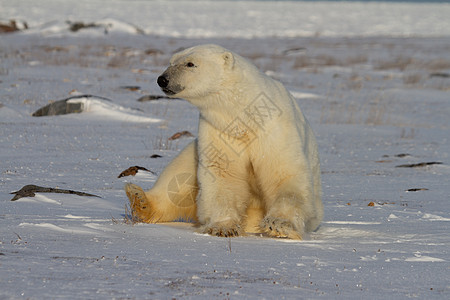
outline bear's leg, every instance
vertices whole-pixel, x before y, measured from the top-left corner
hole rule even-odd
[[[247,177],[246,170],[240,174],[235,170],[228,170],[225,172],[215,172],[215,168],[209,169],[199,166],[198,176],[201,183],[201,189],[197,199],[197,211],[199,222],[202,226],[200,227],[201,232],[216,236],[225,237],[231,237],[245,234],[246,224],[245,220],[246,212],[250,202],[250,190],[247,180],[243,178]]]
[[[197,181],[197,166],[198,162],[197,149],[197,139],[184,148],[177,157],[165,168],[152,188],[145,193],[139,186],[132,184],[126,184],[125,190],[130,202],[133,217],[140,221],[148,223],[168,222],[181,219],[188,220],[196,220],[196,206],[195,199],[197,195],[198,188]]]
[[[266,190],[264,197],[264,201],[267,212],[260,225],[263,230],[271,236],[276,237],[296,239],[301,239],[305,231],[309,231],[306,225],[311,218],[315,218],[316,212],[313,205],[314,201],[311,189],[311,185],[306,175],[304,178],[297,178],[300,176],[295,176],[290,178],[284,178],[283,183],[275,182],[278,189]]]

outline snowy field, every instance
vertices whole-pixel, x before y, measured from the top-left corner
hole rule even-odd
[[[265,2],[205,1],[38,1],[0,1],[0,23],[7,23],[11,19],[27,23],[29,30],[0,35],[0,299],[180,299],[334,299],[450,299],[450,139],[450,4]],[[155,80],[167,66],[170,56],[179,49],[203,43],[217,43],[246,57],[271,76],[283,82],[296,98],[317,136],[321,158],[325,217],[320,229],[301,242],[252,236],[227,239],[198,234],[189,225],[127,224],[125,207],[127,199],[122,187],[129,181],[149,189],[163,169],[193,137],[168,140],[174,133],[185,131],[197,134],[198,111],[185,101],[161,99],[144,102],[136,101],[145,95],[162,95]],[[52,102],[81,95],[93,95],[75,100],[84,102],[85,112],[55,116],[32,117],[34,112]],[[68,194],[42,193],[12,201],[11,193],[28,184],[83,192],[100,196],[91,197]],[[136,176],[117,177],[124,169],[138,165],[154,172],[139,171]],[[77,22],[92,26],[73,32],[69,27]]]

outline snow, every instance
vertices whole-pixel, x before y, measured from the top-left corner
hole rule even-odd
[[[450,3],[397,3],[375,2],[309,2],[287,1],[143,1],[129,1],[119,0],[112,3],[101,0],[89,0],[69,1],[45,0],[43,5],[36,6],[33,0],[16,1],[13,5],[6,0],[2,0],[2,18],[24,20],[28,21],[30,26],[35,27],[44,35],[60,35],[67,32],[66,21],[97,22],[104,25],[102,29],[95,31],[101,34],[107,26],[113,32],[122,32],[137,33],[131,24],[136,25],[147,34],[163,36],[199,38],[208,37],[242,37],[246,38],[275,36],[279,37],[318,36],[362,36],[396,35],[403,36],[438,36],[450,34]],[[48,9],[57,7],[59,12],[49,13]]]
[[[28,22],[29,31],[0,36],[0,299],[88,298],[105,299],[231,298],[256,299],[338,298],[349,299],[398,299],[402,298],[445,299],[450,298],[450,230],[449,103],[450,79],[436,74],[450,74],[450,8],[449,4],[296,2],[162,1],[40,1],[38,5],[25,1],[0,1],[0,20],[18,19]],[[248,58],[269,75],[282,81],[297,99],[317,136],[322,165],[325,216],[320,229],[300,241],[267,238],[253,235],[230,239],[213,237],[195,232],[191,225],[183,223],[130,225],[123,222],[127,199],[122,187],[129,181],[149,189],[158,177],[147,172],[131,177],[116,178],[122,171],[137,164],[160,174],[163,169],[192,138],[168,141],[174,133],[187,130],[196,135],[198,114],[194,107],[182,100],[137,101],[143,94],[161,95],[155,79],[166,68],[171,54],[178,49],[201,43],[218,43]],[[76,99],[87,107],[83,113],[46,117],[31,117],[33,112],[51,102],[78,95],[95,95]],[[41,193],[12,202],[10,193],[28,184],[81,191],[97,195],[101,198],[63,194]],[[107,35],[104,27],[84,29],[75,33],[68,30],[66,20],[110,24]],[[399,168],[395,166],[422,162],[443,162],[418,168]],[[140,86],[135,91],[124,86]],[[162,158],[149,158],[158,153]]]

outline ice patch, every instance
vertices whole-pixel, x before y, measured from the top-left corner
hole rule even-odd
[[[360,257],[360,260],[363,261],[374,261],[378,260],[377,256],[375,255],[371,256],[368,256]]]
[[[302,243],[306,240],[297,240],[293,239],[279,238],[274,238],[274,240],[279,241],[285,243]]]
[[[69,214],[67,215],[65,215],[64,218],[73,219],[91,219],[88,217],[80,216],[76,216]]]
[[[395,214],[391,214],[388,216],[388,220],[394,219],[398,219],[398,218]]]
[[[414,257],[410,257],[405,259],[406,262],[445,262],[445,260],[438,258],[436,258],[428,256],[423,256],[419,254],[413,254],[415,255]]]
[[[450,221],[450,218],[446,218],[441,216],[430,214],[424,214],[422,217],[422,219],[425,219],[431,221]]]
[[[307,93],[301,92],[290,91],[291,94],[297,99],[308,99],[323,98],[319,95],[311,93]]]

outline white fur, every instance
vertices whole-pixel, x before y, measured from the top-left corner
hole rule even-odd
[[[126,189],[134,210],[139,213],[144,205],[149,211],[137,214],[140,219],[147,222],[169,221],[182,217],[198,220],[202,231],[213,235],[224,236],[242,235],[246,231],[262,231],[276,237],[302,238],[304,231],[314,231],[319,225],[323,216],[321,197],[320,169],[317,147],[313,132],[294,99],[281,83],[258,71],[256,67],[240,56],[216,45],[202,45],[185,50],[172,56],[169,67],[163,75],[170,79],[168,88],[175,92],[172,96],[183,98],[199,108],[200,114],[198,139],[193,142],[166,168],[153,188],[144,194],[139,187],[130,185]],[[195,204],[190,208],[174,206],[167,194],[168,182],[179,173],[192,173],[197,180],[195,187],[184,190],[197,194]]]

